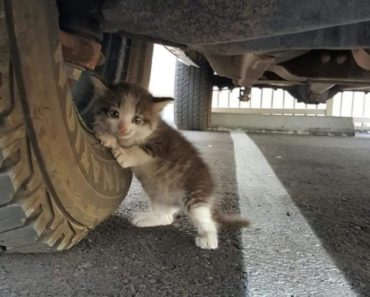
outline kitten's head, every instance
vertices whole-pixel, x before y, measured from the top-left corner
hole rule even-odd
[[[96,78],[93,78],[95,93],[98,97],[94,123],[94,128],[96,131],[108,133],[115,136],[122,145],[130,145],[143,142],[147,137],[151,135],[158,125],[160,118],[160,113],[167,104],[174,99],[167,97],[154,97],[146,90],[140,86],[128,83],[121,83],[108,86],[104,84]]]

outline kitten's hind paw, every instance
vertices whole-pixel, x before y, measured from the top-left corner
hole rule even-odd
[[[173,216],[165,215],[161,215],[156,213],[150,212],[146,212],[148,213],[137,213],[133,215],[130,219],[131,224],[132,224],[138,227],[150,227],[168,225],[172,224],[173,220]]]
[[[113,148],[117,146],[118,144],[117,138],[112,135],[104,133],[97,132],[95,135],[99,140],[103,146],[109,148]]]
[[[202,235],[198,234],[198,235],[195,239],[195,245],[202,249],[217,249],[218,247],[218,240],[217,233],[209,233]]]

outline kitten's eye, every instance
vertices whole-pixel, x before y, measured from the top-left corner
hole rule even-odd
[[[119,112],[116,110],[112,109],[108,111],[108,116],[112,118],[116,118],[115,119],[119,118]]]
[[[138,125],[142,123],[143,122],[143,118],[141,116],[137,115],[135,115],[132,120],[132,122]]]

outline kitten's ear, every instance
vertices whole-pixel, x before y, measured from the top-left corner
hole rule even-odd
[[[170,97],[153,97],[152,100],[152,105],[155,112],[160,113],[166,105],[174,101],[174,99]]]
[[[109,87],[99,78],[95,75],[90,75],[90,80],[92,85],[94,89],[94,93],[98,96],[100,97],[104,96],[109,89]]]

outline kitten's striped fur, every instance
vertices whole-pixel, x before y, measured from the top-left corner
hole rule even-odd
[[[219,209],[214,192],[214,183],[208,167],[192,144],[184,138],[182,134],[162,121],[159,113],[171,98],[155,98],[147,91],[139,86],[123,83],[106,87],[100,81],[95,81],[96,93],[100,95],[97,105],[94,127],[98,137],[104,145],[111,148],[114,155],[123,168],[130,167],[138,178],[150,199],[151,205],[150,211],[133,215],[131,219],[132,224],[141,227],[147,227],[172,224],[175,214],[180,210],[185,210],[198,232],[195,242],[198,247],[205,249],[214,249],[218,247],[218,241],[217,232],[220,227],[245,227],[249,222],[237,216],[226,216]],[[110,111],[111,107],[120,114],[118,118],[113,118],[109,115],[118,116],[115,112]],[[136,124],[138,116],[143,120]]]

